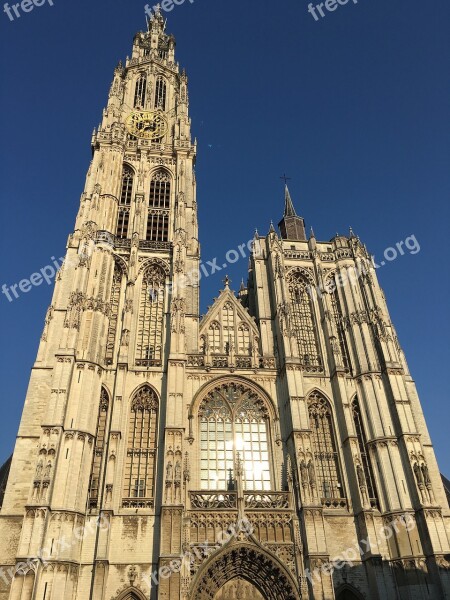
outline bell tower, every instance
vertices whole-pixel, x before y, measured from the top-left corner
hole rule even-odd
[[[162,15],[157,11],[148,24],[148,30],[135,35],[131,57],[117,65],[101,123],[92,135],[92,158],[73,233],[68,238],[66,259],[59,273],[32,374],[0,517],[0,530],[3,538],[0,561],[6,574],[0,581],[0,599],[108,598],[119,582],[132,584],[132,570],[108,581],[109,561],[123,563],[128,528],[137,529],[132,537],[140,552],[131,554],[151,571],[159,528],[158,514],[162,500],[157,481],[165,466],[159,464],[159,451],[169,440],[178,440],[183,397],[183,380],[186,352],[197,350],[199,312],[198,281],[190,273],[198,273],[199,261],[195,172],[196,144],[192,142],[187,76],[175,60],[175,38],[167,33]],[[124,541],[109,548],[117,512]],[[173,453],[181,453],[180,444],[173,445]],[[20,572],[15,572],[18,561],[24,565]],[[178,474],[181,462],[172,461]]]

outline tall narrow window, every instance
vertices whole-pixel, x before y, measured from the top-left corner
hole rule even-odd
[[[223,338],[225,346],[226,351],[229,351],[230,347],[235,344],[235,323],[234,310],[233,306],[231,302],[227,302],[222,309],[223,313],[222,323],[223,325]]]
[[[244,485],[245,490],[271,490],[271,468],[269,454],[270,443],[269,432],[269,417],[265,403],[255,392],[240,385],[232,383],[218,387],[208,394],[201,404],[199,411],[200,425],[201,463],[201,488],[205,490],[226,490],[238,460],[242,462]]]
[[[208,332],[210,352],[213,353],[220,353],[221,349],[220,336],[220,326],[218,322],[213,322],[210,326]]]
[[[138,79],[136,83],[135,89],[134,106],[136,108],[144,108],[145,104],[147,84],[147,79],[145,74],[141,74]]]
[[[370,501],[373,506],[377,506],[377,494],[375,484],[375,480],[370,458],[368,453],[367,440],[361,414],[359,403],[356,397],[352,404],[352,411],[356,434],[358,439],[358,443],[361,460],[365,478],[367,489],[367,491]]]
[[[251,354],[250,331],[248,326],[242,323],[238,328],[238,354],[243,355],[247,355],[247,356]]]
[[[333,277],[332,284],[331,301],[334,319],[338,335],[339,345],[343,361],[343,366],[347,369],[351,368],[349,351],[343,322],[343,314],[338,290],[335,279]]]
[[[168,242],[170,207],[171,183],[170,175],[165,170],[159,170],[153,176],[151,182],[148,214],[147,223],[147,232],[146,237],[147,241],[162,242]]]
[[[119,202],[117,226],[116,231],[116,236],[121,239],[127,238],[129,225],[130,211],[134,177],[133,170],[128,165],[124,165],[122,175],[122,182],[121,193]]]
[[[156,81],[155,94],[155,108],[165,111],[166,110],[166,106],[167,86],[166,82],[163,77],[158,77]]]
[[[303,362],[307,367],[318,368],[322,368],[322,360],[316,323],[314,313],[314,309],[311,296],[308,292],[308,282],[304,279],[300,273],[294,272],[288,279],[289,290],[292,314],[292,327],[298,344],[300,356]]]
[[[106,364],[112,364],[114,360],[114,353],[116,341],[118,317],[119,313],[120,294],[123,274],[121,268],[118,263],[115,263],[112,286],[111,290],[110,303],[111,308],[110,313],[107,338],[106,353]]]
[[[162,350],[165,292],[165,272],[160,266],[155,264],[150,266],[146,271],[143,279],[140,299],[137,344],[137,366],[161,366],[162,356]]]
[[[337,449],[331,409],[327,400],[315,392],[308,398],[308,409],[310,422],[310,426],[312,431],[312,447],[316,472],[316,485],[319,497],[326,499],[337,499],[343,497],[343,490]]]
[[[132,401],[129,423],[123,495],[123,507],[132,507],[142,505],[149,506],[153,504],[155,480],[155,472],[157,445],[158,399],[155,392],[148,386],[144,386],[135,396]]]
[[[105,438],[106,434],[107,418],[109,406],[109,399],[106,390],[102,387],[99,409],[94,450],[94,455],[91,470],[89,489],[89,508],[97,508],[99,499],[99,491],[101,475],[101,468],[103,460],[105,445],[106,441]]]

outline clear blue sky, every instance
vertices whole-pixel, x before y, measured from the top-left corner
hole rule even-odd
[[[450,10],[449,0],[367,0],[351,1],[317,23],[307,11],[307,0],[287,0],[282,4],[264,1],[188,0],[169,14],[169,30],[176,34],[178,59],[188,72],[194,135],[198,136],[198,195],[203,259],[209,260],[249,239],[255,228],[266,234],[271,220],[279,221],[283,203],[281,174],[291,175],[291,192],[298,209],[323,241],[351,226],[379,259],[386,248],[414,234],[421,245],[420,254],[401,256],[378,271],[391,312],[418,388],[442,471],[450,473],[449,432],[450,417],[449,386],[448,235],[450,178],[449,117],[450,95],[450,47],[448,29]],[[54,0],[54,6],[44,5],[12,22],[0,11],[2,83],[1,87],[2,199],[2,271],[0,283],[15,284],[64,254],[67,237],[73,225],[90,158],[90,135],[100,118],[116,63],[130,53],[134,32],[145,27],[143,0]],[[0,295],[2,345],[1,374],[3,395],[0,428],[0,462],[11,452],[52,288],[44,284],[10,304]],[[222,285],[223,272],[202,282],[202,312]],[[235,289],[246,272],[246,259],[228,269]]]

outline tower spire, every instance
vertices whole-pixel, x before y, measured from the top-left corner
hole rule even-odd
[[[298,216],[295,209],[287,183],[288,177],[284,176],[281,178],[285,180],[285,204],[283,217],[279,224],[282,239],[306,241],[306,236],[304,220],[303,218]]]
[[[289,189],[287,183],[285,185],[285,202],[284,217],[293,217],[297,216],[292,200]]]

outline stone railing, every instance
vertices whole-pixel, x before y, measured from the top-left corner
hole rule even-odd
[[[214,510],[221,509],[237,509],[237,492],[213,492],[215,493],[201,492],[190,492],[190,503],[193,510],[205,509],[209,510],[214,509]]]
[[[321,503],[324,508],[335,509],[343,508],[347,508],[348,504],[346,498],[321,498]]]
[[[202,354],[199,354],[195,355],[188,355],[188,366],[197,367],[204,367],[205,365],[205,356]]]
[[[289,509],[289,496],[287,492],[244,492],[245,507],[251,509]]]
[[[154,498],[147,499],[143,498],[124,498],[122,501],[122,508],[139,509],[154,509]]]
[[[162,366],[162,362],[160,359],[156,360],[152,359],[136,359],[135,364],[139,367],[146,367],[144,368],[156,367],[160,368]]]

